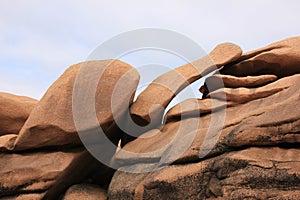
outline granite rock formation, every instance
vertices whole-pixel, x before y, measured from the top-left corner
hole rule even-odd
[[[300,113],[297,108],[300,104],[300,90],[298,86],[300,82],[300,37],[293,37],[269,45],[260,49],[245,53],[236,45],[229,43],[218,45],[208,56],[164,74],[156,79],[134,102],[133,97],[139,81],[139,75],[135,69],[126,63],[117,60],[91,61],[71,66],[48,90],[40,101],[4,93],[0,93],[0,200],[83,199],[252,199],[288,199],[295,200],[300,198]],[[78,110],[82,117],[82,130],[78,130],[74,117],[74,99],[77,77],[85,65],[91,74],[84,74],[83,84],[89,85],[93,78],[100,79],[94,88],[82,88],[87,91],[95,89],[94,102],[87,95],[83,95],[82,108]],[[215,74],[207,78],[199,91],[203,93],[203,99],[189,99],[176,105],[163,115],[164,110],[170,102],[186,85],[195,81],[215,69]],[[122,148],[108,149],[103,142],[87,149],[80,139],[80,134],[85,134],[101,125],[101,127],[108,139],[114,144],[122,143]],[[107,166],[99,161],[89,152],[90,148],[98,149],[98,153],[105,154],[112,166]],[[84,113],[95,111],[96,123]],[[137,127],[144,126],[140,129],[129,129],[134,121]],[[132,133],[140,135],[137,139],[127,135]],[[95,102],[93,109],[84,103]],[[163,117],[165,122],[161,124]]]

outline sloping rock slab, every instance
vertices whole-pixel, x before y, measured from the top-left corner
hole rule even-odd
[[[243,150],[228,153],[196,163],[192,163],[181,165],[171,165],[159,170],[148,173],[140,174],[135,174],[119,171],[115,173],[109,188],[109,199],[212,199],[251,199],[255,200],[268,199],[287,199],[296,200],[300,198],[300,149],[287,149],[275,147],[263,148],[258,148],[254,147]]]
[[[22,194],[24,197],[30,194],[33,196],[38,196],[37,199],[41,197],[45,199],[57,199],[67,188],[75,183],[81,182],[98,173],[98,179],[106,180],[106,185],[114,172],[107,170],[107,168],[94,159],[88,152],[82,149],[77,149],[73,150],[70,150],[54,152],[36,152],[17,154],[0,154],[0,197],[11,198],[15,197],[19,199]],[[104,173],[99,173],[98,171],[102,172]]]

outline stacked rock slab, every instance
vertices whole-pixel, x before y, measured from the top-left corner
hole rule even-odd
[[[208,79],[207,84],[216,80],[224,80],[224,88],[209,86],[205,87],[210,89],[205,99],[189,99],[175,106],[166,114],[167,122],[162,129],[158,129],[147,132],[137,139],[127,144],[123,149],[138,154],[129,154],[124,151],[119,151],[115,156],[114,161],[120,165],[120,170],[115,173],[109,188],[109,199],[116,199],[274,199],[300,199],[300,159],[299,155],[300,137],[300,113],[297,109],[300,105],[299,96],[300,70],[300,47],[296,45],[300,41],[299,37],[285,40],[277,45],[271,45],[255,52],[260,53],[247,53],[235,63],[227,65],[222,69],[226,74],[216,75],[212,78]],[[258,56],[261,52],[271,51],[276,54],[276,50],[280,59],[267,56]],[[266,60],[262,70],[256,63],[255,59]],[[269,74],[274,66],[281,66]],[[188,144],[184,152],[181,144]],[[248,58],[253,64],[244,64]],[[148,167],[157,164],[156,168]],[[141,173],[129,173],[133,171]]]

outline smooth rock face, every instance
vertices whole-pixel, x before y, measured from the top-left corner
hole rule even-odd
[[[261,148],[254,147],[243,150],[235,151],[211,158],[198,163],[187,163],[183,165],[174,165],[146,174],[131,174],[119,171],[115,174],[112,180],[109,191],[109,199],[281,199],[283,194],[286,199],[296,200],[300,198],[300,164],[299,149],[287,149],[275,147]]]
[[[100,187],[96,185],[88,184],[80,184],[72,186],[67,190],[67,191],[64,197],[63,196],[63,200],[73,200],[77,199],[81,200],[105,200],[107,199],[107,195],[105,190]]]
[[[20,130],[29,116],[31,112],[38,102],[37,100],[27,97],[22,96],[18,96],[11,94],[0,92],[0,136],[8,134],[18,134]]]
[[[83,113],[79,113],[84,124],[80,127],[84,127],[83,131],[89,130],[100,125],[109,138],[116,144],[120,138],[120,133],[108,130],[114,125],[114,118],[120,118],[123,112],[128,109],[130,103],[132,102],[133,96],[139,80],[139,76],[137,72],[134,68],[127,64],[117,60],[100,60],[98,61],[90,61],[74,65],[67,69],[64,73],[49,89],[32,112],[22,129],[16,141],[14,150],[21,150],[52,146],[77,145],[81,144],[74,122],[72,106],[72,98],[83,98],[82,102],[82,106],[86,106],[90,99],[83,94],[77,97],[73,96],[74,83],[77,76],[83,66],[87,72],[81,86],[84,91],[91,91],[95,100],[95,114],[99,120],[97,121],[86,116],[86,110],[93,108],[88,107],[83,107],[80,109]],[[93,87],[89,85],[93,78],[99,79],[99,83],[93,94]],[[113,116],[112,109],[112,105],[118,112],[118,116]],[[114,106],[111,99],[113,94],[117,102]],[[119,90],[115,91],[116,83]],[[102,78],[100,79],[100,74],[103,70]],[[93,76],[98,73],[99,76]],[[119,82],[121,79],[122,83]]]
[[[299,64],[300,62],[300,51],[299,53],[300,45],[300,36],[290,38],[277,42],[271,44],[265,47],[249,52],[245,54],[240,58],[236,64],[225,66],[221,71],[222,74],[227,74],[237,76],[246,76],[266,74],[272,74],[282,77],[292,75],[300,72]]]

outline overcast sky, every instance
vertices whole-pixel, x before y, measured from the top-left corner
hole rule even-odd
[[[47,89],[61,74],[68,66],[84,60],[97,46],[114,36],[124,32],[140,28],[160,28],[172,30],[182,34],[197,42],[207,53],[217,44],[223,42],[233,42],[241,46],[243,50],[247,51],[264,46],[272,42],[293,36],[300,35],[300,26],[299,22],[300,16],[300,0],[253,0],[249,1],[233,0],[209,0],[205,1],[197,0],[153,0],[149,1],[133,0],[120,1],[112,0],[108,1],[84,0],[80,1],[72,0],[53,0],[49,1],[31,0],[0,0],[0,91],[29,96],[39,99]]]

